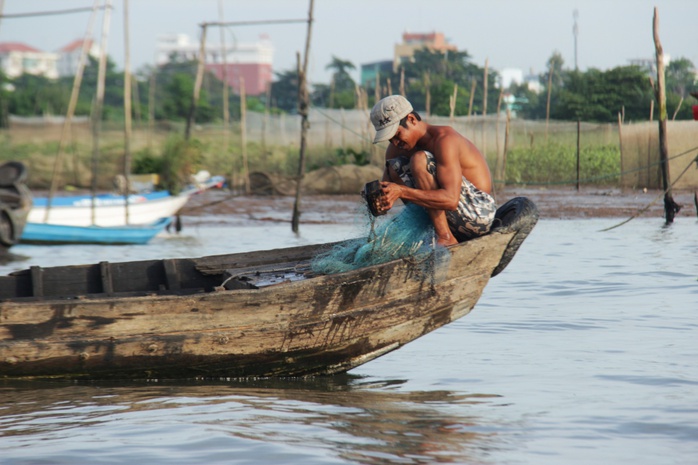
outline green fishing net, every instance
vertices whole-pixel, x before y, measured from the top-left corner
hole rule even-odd
[[[427,256],[435,251],[435,235],[432,223],[427,213],[422,207],[412,204],[408,204],[397,214],[372,218],[365,209],[366,228],[369,232],[365,236],[338,244],[328,250],[322,251],[311,260],[311,270],[317,274],[331,274],[349,271],[368,266],[382,263],[399,258],[412,257],[418,258]]]

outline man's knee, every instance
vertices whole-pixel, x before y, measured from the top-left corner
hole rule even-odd
[[[410,163],[410,168],[416,181],[417,188],[424,190],[435,189],[439,187],[434,174],[429,169],[428,165],[430,160],[428,154],[424,151],[418,151],[411,156]]]

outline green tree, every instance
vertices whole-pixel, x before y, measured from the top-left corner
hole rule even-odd
[[[326,105],[332,108],[351,108],[355,107],[355,89],[356,83],[347,70],[355,70],[356,66],[352,62],[338,58],[334,55],[331,62],[325,68],[334,71],[332,75],[332,81],[329,88],[323,89],[316,87],[316,92],[323,90],[327,92]]]
[[[450,114],[450,99],[453,94],[454,86],[458,84],[458,89],[455,115],[466,115],[470,99],[471,84],[474,79],[477,83],[474,99],[474,113],[481,113],[483,109],[484,85],[484,70],[471,62],[470,55],[465,51],[456,51],[440,52],[425,48],[415,51],[412,62],[404,63],[405,77],[407,84],[407,96],[417,108],[426,108],[426,75],[428,74],[429,89],[431,94],[431,113],[446,115]],[[497,81],[497,73],[489,69],[488,74],[488,112],[492,112],[496,107],[499,92],[495,85]],[[398,82],[400,75],[393,75],[394,82]]]
[[[276,107],[286,112],[293,113],[297,112],[298,102],[298,91],[299,81],[297,71],[291,70],[275,73],[277,78],[272,84],[271,94],[272,104]]]
[[[190,111],[194,87],[194,77],[187,73],[175,73],[164,87],[164,97],[163,112],[172,119],[183,120],[187,119]],[[197,111],[195,117],[195,121],[200,122],[210,122],[213,118],[213,112],[214,110],[209,102],[207,92],[202,88],[197,105]]]
[[[695,67],[689,59],[683,58],[672,60],[666,68],[666,87],[668,92],[672,92],[676,94],[680,97],[687,97],[689,92],[698,91],[698,79]]]

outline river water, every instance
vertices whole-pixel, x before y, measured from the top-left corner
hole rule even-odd
[[[308,380],[139,383],[8,382],[0,380],[0,463],[5,464],[388,464],[698,464],[698,221],[684,218],[665,229],[660,218],[643,218],[607,232],[600,230],[617,223],[618,219],[541,220],[506,270],[491,280],[473,313],[404,347],[341,376]],[[354,237],[357,232],[351,224],[301,225],[300,236],[293,235],[289,223],[193,224],[177,237],[159,237],[146,247],[18,246],[12,250],[26,259],[0,265],[0,275],[26,267],[214,254],[305,244]]]

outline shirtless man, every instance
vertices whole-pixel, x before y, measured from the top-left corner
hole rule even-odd
[[[434,126],[424,122],[408,101],[400,95],[393,95],[380,100],[371,110],[371,120],[376,130],[374,143],[390,141],[386,154],[386,166],[381,184],[381,209],[388,211],[398,199],[425,207],[435,228],[437,243],[448,246],[489,232],[497,206],[491,195],[492,183],[490,172],[484,157],[473,143],[448,126]]]

